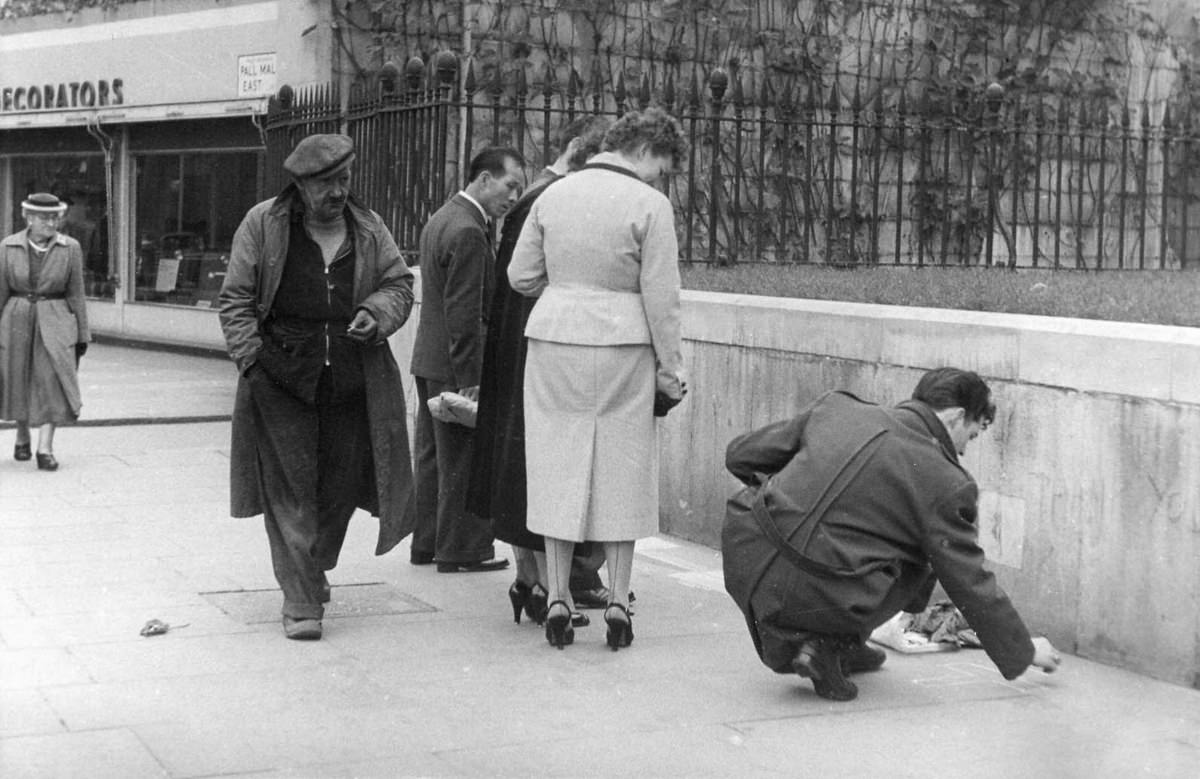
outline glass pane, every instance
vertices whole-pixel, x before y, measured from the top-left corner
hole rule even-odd
[[[224,277],[233,236],[244,214],[256,201],[258,152],[198,152],[194,153],[138,156],[136,206],[134,215],[136,252],[134,272],[135,300],[203,307],[213,307]]]
[[[74,154],[52,157],[17,157],[12,160],[13,182],[13,223],[16,229],[24,229],[19,203],[31,192],[52,192],[69,205],[60,230],[80,242],[83,253],[85,293],[92,298],[113,299],[115,290],[116,272],[109,263],[107,205],[103,156],[99,154]]]

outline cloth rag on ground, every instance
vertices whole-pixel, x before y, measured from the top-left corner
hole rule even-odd
[[[920,653],[953,651],[962,647],[981,648],[981,643],[959,610],[950,601],[938,601],[918,614],[899,612],[888,621],[871,633],[870,640],[876,643],[903,653]]]

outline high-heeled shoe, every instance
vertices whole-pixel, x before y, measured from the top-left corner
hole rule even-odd
[[[31,442],[27,442],[25,443],[16,443],[14,446],[14,452],[13,456],[16,461],[29,461],[32,457]]]
[[[535,583],[530,588],[530,594],[525,604],[525,614],[536,624],[540,626],[545,622],[548,605],[548,591],[539,583]]]
[[[606,639],[607,644],[614,652],[623,647],[629,647],[633,639],[632,622],[627,607],[613,602],[605,609],[604,618],[607,626]],[[617,617],[614,610],[619,610],[624,618]]]
[[[37,466],[38,470],[52,471],[56,471],[59,466],[58,462],[53,454],[38,452],[36,455]]]
[[[574,639],[574,629],[571,624],[572,615],[569,606],[563,600],[557,600],[549,604],[546,620],[546,638],[549,644],[561,650],[567,645],[573,644]],[[559,605],[563,607],[563,611],[550,614]]]
[[[531,587],[518,580],[513,582],[508,591],[508,595],[510,599],[513,610],[513,616],[515,624],[520,624],[522,611],[528,608],[528,604],[531,593]]]

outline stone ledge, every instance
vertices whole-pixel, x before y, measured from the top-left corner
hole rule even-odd
[[[1200,329],[1147,324],[786,298],[692,291],[683,292],[683,331],[685,339],[914,367],[928,367],[950,364],[975,370],[991,378],[1091,392],[1200,405]]]

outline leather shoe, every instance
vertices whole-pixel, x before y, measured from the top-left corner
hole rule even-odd
[[[412,550],[410,553],[410,564],[419,566],[432,564],[434,561],[434,554],[430,552],[425,552],[417,550]]]
[[[286,637],[293,640],[319,640],[322,636],[322,622],[317,619],[295,619],[284,615],[283,620],[283,626]]]
[[[606,587],[600,586],[595,588],[584,590],[572,590],[571,595],[576,607],[582,609],[595,609],[607,607],[610,599],[610,590]]]
[[[15,444],[14,449],[13,456],[16,461],[29,461],[32,457],[31,443],[27,442],[25,443],[19,443]]]
[[[507,559],[494,559],[485,561],[467,562],[437,562],[437,573],[452,573],[485,572],[502,570],[508,567],[509,563]]]
[[[52,471],[56,471],[59,466],[58,462],[53,454],[37,452],[36,457],[38,470]]]
[[[816,693],[821,698],[837,701],[850,701],[857,697],[858,687],[844,678],[838,643],[833,637],[822,636],[803,641],[792,663],[793,671],[801,677],[811,679]]]
[[[844,674],[849,674],[867,672],[878,670],[888,658],[884,651],[869,646],[864,643],[856,643],[845,648],[839,652],[840,663]]]

